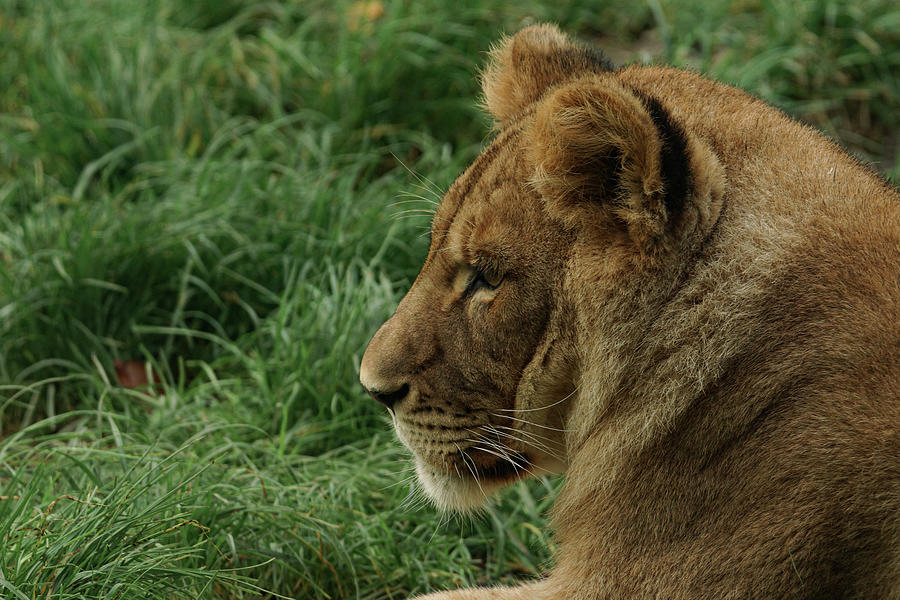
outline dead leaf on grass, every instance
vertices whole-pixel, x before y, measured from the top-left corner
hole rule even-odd
[[[130,389],[148,388],[152,384],[159,392],[159,386],[161,380],[157,373],[144,361],[134,360],[114,360],[114,366],[119,384],[123,387]]]

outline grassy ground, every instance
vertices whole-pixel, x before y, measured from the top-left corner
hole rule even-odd
[[[475,107],[475,69],[498,32],[549,19],[624,58],[675,62],[745,87],[826,130],[889,175],[900,176],[895,116],[900,110],[900,10],[889,0],[718,3],[632,2],[515,3],[421,0],[256,2],[232,0],[0,0],[0,398],[0,598],[398,598],[446,586],[538,576],[552,562],[553,542],[541,528],[558,481],[538,481],[509,490],[497,505],[475,519],[439,519],[416,493],[409,466],[380,409],[362,394],[355,377],[365,343],[407,288],[424,255],[428,217],[420,213],[478,151],[488,129]],[[144,377],[153,383],[141,389],[122,385]]]

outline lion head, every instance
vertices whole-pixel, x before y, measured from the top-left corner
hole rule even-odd
[[[535,26],[496,46],[482,77],[485,104],[498,128],[492,143],[450,187],[433,217],[430,248],[422,270],[392,317],[376,332],[363,357],[359,379],[371,395],[389,409],[398,436],[414,455],[417,473],[427,495],[441,508],[465,510],[479,505],[492,491],[526,476],[565,470],[580,426],[575,405],[587,349],[580,344],[578,330],[595,326],[594,318],[617,301],[602,286],[615,277],[616,295],[642,294],[639,286],[622,285],[622,274],[657,268],[713,219],[721,176],[708,149],[681,129],[657,100],[621,82],[599,53],[576,45],[551,26]]]

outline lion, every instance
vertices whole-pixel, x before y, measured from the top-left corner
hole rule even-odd
[[[371,396],[388,408],[398,437],[412,453],[422,489],[441,510],[471,511],[509,483],[543,473],[564,472],[565,481],[550,514],[559,552],[547,577],[518,586],[469,589],[428,595],[431,600],[706,598],[900,598],[900,193],[821,134],[745,92],[681,69],[636,65],[615,69],[596,50],[572,41],[552,25],[536,25],[497,43],[481,76],[485,105],[497,129],[488,147],[450,187],[433,216],[430,246],[423,268],[392,316],[374,335],[361,361],[360,380]]]

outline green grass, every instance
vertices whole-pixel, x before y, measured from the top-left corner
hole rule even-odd
[[[834,135],[852,151],[894,177],[900,175],[895,116],[900,108],[900,10],[887,0],[717,3],[634,2],[505,3],[384,0],[368,18],[351,2],[0,0],[0,318],[0,598],[401,598],[441,587],[536,577],[552,563],[553,541],[542,527],[559,481],[534,481],[507,491],[496,505],[477,518],[439,518],[415,490],[408,462],[381,410],[360,389],[355,376],[365,344],[408,287],[425,253],[428,217],[420,213],[479,151],[488,123],[477,110],[475,72],[492,40],[527,23],[550,19],[587,39],[599,39],[619,54],[691,66],[749,89]],[[151,389],[126,389],[116,380],[116,361],[139,360],[161,378]]]

